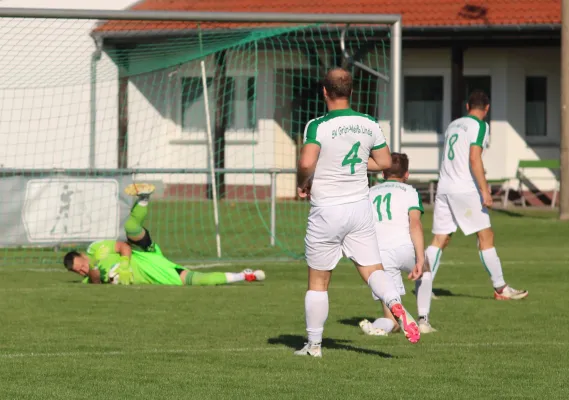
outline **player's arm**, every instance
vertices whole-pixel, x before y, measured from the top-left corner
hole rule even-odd
[[[422,213],[423,213],[421,209],[409,209],[409,227],[411,239],[415,250],[416,262],[415,268],[409,276],[410,279],[417,280],[422,274],[423,270],[425,249],[424,248],[424,239],[423,228],[421,220]]]
[[[314,120],[307,122],[304,133],[304,144],[302,148],[297,168],[297,190],[299,197],[306,198],[310,191],[311,179],[314,174],[320,152],[321,145],[317,138],[318,123]]]
[[[132,249],[127,243],[123,242],[117,241],[115,245],[115,251],[120,254],[120,262],[119,267],[117,270],[118,277],[118,281],[120,284],[127,285],[131,284],[133,281],[133,275],[132,270],[130,266],[130,261],[132,253]]]
[[[470,146],[469,160],[471,172],[475,179],[481,192],[483,198],[483,202],[484,206],[490,207],[492,204],[492,199],[490,195],[490,190],[485,176],[485,172],[482,157],[483,147],[474,144]]]
[[[367,166],[369,172],[379,172],[385,169],[390,168],[392,163],[391,154],[389,147],[386,142],[385,137],[381,128],[379,124],[375,124],[373,129],[374,131],[374,140]]]
[[[378,149],[372,149],[370,158],[368,160],[368,171],[373,172],[379,172],[386,169],[390,168],[392,162],[390,148],[386,145]]]
[[[117,241],[115,245],[115,251],[121,255],[121,257],[128,257],[129,260],[132,254],[132,250],[130,246],[125,242]]]
[[[89,283],[94,284],[101,284],[102,282],[100,276],[100,271],[97,269],[90,269],[88,273],[88,275]]]

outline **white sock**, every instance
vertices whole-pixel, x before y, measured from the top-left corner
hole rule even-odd
[[[225,276],[227,280],[227,283],[231,283],[243,281],[245,280],[245,274],[241,272],[242,273],[225,273]]]
[[[381,329],[388,333],[389,333],[393,330],[394,326],[394,322],[390,319],[386,318],[377,318],[372,324],[373,327],[377,329]]]
[[[329,310],[328,294],[327,291],[318,291],[308,290],[306,293],[305,300],[306,328],[308,336],[308,343],[321,343],[324,328],[324,324],[327,319]]]
[[[142,199],[144,200],[139,200],[137,203],[137,205],[144,207],[146,207],[147,206],[149,201],[147,200],[149,199]]]
[[[499,288],[506,285],[503,277],[503,273],[500,260],[498,256],[495,247],[485,250],[479,252],[480,258],[492,281],[494,288]]]
[[[428,316],[430,310],[432,289],[433,285],[432,274],[431,272],[424,272],[420,280],[416,281],[417,304],[418,312],[418,316]]]
[[[442,257],[442,249],[432,245],[427,248],[426,253],[426,258],[429,264],[432,275],[433,282],[438,271]]]
[[[368,280],[368,284],[372,291],[375,296],[381,300],[390,308],[390,304],[395,301],[400,303],[401,301],[399,294],[390,276],[386,274],[384,270],[378,270],[373,272],[370,276]]]

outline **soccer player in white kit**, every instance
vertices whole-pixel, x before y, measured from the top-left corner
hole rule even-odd
[[[328,315],[328,288],[332,271],[342,257],[342,253],[354,263],[364,281],[369,285],[376,297],[382,300],[397,319],[410,342],[415,343],[420,340],[418,325],[402,306],[398,291],[390,277],[383,271],[374,225],[372,208],[368,198],[369,191],[367,175],[368,158],[372,157],[380,170],[391,166],[391,156],[382,132],[376,120],[369,116],[350,109],[349,99],[352,93],[352,76],[346,69],[336,68],[328,72],[323,83],[323,93],[328,109],[328,114],[308,122],[305,129],[304,142],[298,165],[298,194],[302,199],[310,196],[311,208],[309,213],[305,243],[305,250],[308,267],[308,288],[305,298],[305,312],[308,341],[302,349],[295,352],[296,355],[322,356],[321,345],[324,325]]]
[[[409,160],[406,154],[392,153],[392,166],[382,171],[385,181],[372,187],[369,192],[369,200],[373,207],[374,218],[381,259],[385,272],[392,277],[400,295],[405,295],[405,288],[403,284],[402,271],[416,282],[417,302],[419,319],[418,326],[421,334],[435,332],[428,320],[428,315],[430,310],[432,287],[431,272],[424,259],[424,237],[421,219],[424,209],[420,195],[415,188],[405,182],[409,179]],[[369,335],[385,336],[391,332],[399,330],[399,326],[389,310],[383,304],[384,318],[379,318],[372,323],[366,319],[362,320],[359,325],[363,332]],[[368,169],[375,169],[371,160]]]
[[[525,298],[529,293],[525,290],[516,290],[505,283],[501,263],[494,246],[494,235],[490,222],[488,208],[492,206],[492,199],[482,160],[483,150],[487,147],[489,138],[489,126],[484,120],[490,107],[488,95],[481,91],[475,91],[470,94],[467,104],[468,115],[451,122],[445,134],[445,143],[437,193],[435,201],[432,244],[427,248],[426,255],[434,279],[441,261],[442,252],[449,243],[451,235],[460,227],[465,235],[477,234],[480,260],[491,278],[494,289],[494,297],[498,300],[517,300]]]

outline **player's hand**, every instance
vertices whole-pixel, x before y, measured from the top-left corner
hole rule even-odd
[[[310,193],[309,192],[308,188],[304,188],[298,187],[297,189],[297,193],[300,198],[304,199],[308,197]]]
[[[482,203],[484,207],[491,208],[493,203],[493,200],[489,189],[486,191],[482,192]]]
[[[297,188],[297,193],[299,197],[304,199],[309,197],[313,179],[312,177],[302,186]]]
[[[131,269],[125,269],[119,268],[117,272],[118,276],[118,283],[122,285],[131,285],[133,282],[133,274]]]
[[[414,269],[409,273],[408,278],[409,279],[415,281],[419,279],[422,275],[424,266],[424,260],[418,260],[415,265]]]

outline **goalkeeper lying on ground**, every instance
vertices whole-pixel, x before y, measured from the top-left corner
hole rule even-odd
[[[265,276],[263,271],[244,270],[240,273],[230,273],[216,272],[204,273],[191,271],[187,268],[176,264],[165,258],[157,244],[153,243],[148,232],[143,226],[148,210],[149,197],[154,192],[154,186],[150,184],[131,184],[124,190],[129,195],[138,197],[124,226],[129,243],[111,240],[105,240],[92,243],[87,250],[86,254],[82,254],[76,251],[71,251],[64,256],[64,265],[68,270],[79,274],[85,278],[83,283],[91,283],[95,284],[108,283],[128,285],[137,284],[179,285],[208,286],[228,284],[241,281],[247,281],[264,280]]]

